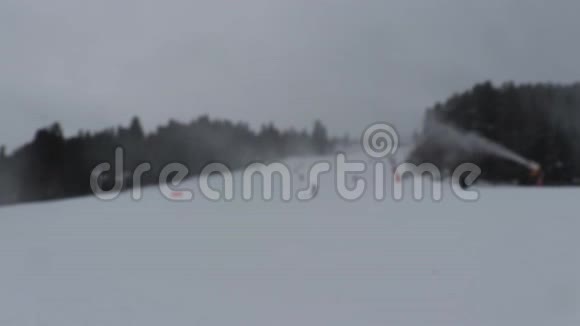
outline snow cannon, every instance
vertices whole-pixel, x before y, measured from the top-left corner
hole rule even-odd
[[[542,173],[542,169],[540,165],[541,164],[535,163],[537,162],[530,161],[528,165],[528,167],[530,170],[530,175],[533,177],[539,177]]]
[[[535,162],[530,162],[528,168],[529,166],[530,172],[530,176],[536,179],[536,185],[539,186],[543,186],[544,184],[544,175],[541,168],[540,164],[539,164]]]

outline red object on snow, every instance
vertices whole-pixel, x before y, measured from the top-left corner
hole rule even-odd
[[[544,174],[542,173],[541,172],[538,176],[536,183],[539,186],[543,186],[544,184]]]

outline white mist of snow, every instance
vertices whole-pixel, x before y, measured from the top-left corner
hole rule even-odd
[[[437,142],[443,143],[452,150],[458,150],[464,153],[481,153],[500,158],[510,161],[532,170],[539,170],[539,165],[535,162],[530,160],[503,146],[477,133],[473,132],[464,131],[448,124],[443,123],[433,119],[429,124],[424,138],[431,140],[436,139]]]

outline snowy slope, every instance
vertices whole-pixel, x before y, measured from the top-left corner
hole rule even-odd
[[[103,325],[314,325],[511,325],[580,325],[580,223],[575,210],[580,191],[573,189],[539,189],[483,188],[478,203],[462,202],[446,193],[443,202],[404,200],[375,202],[370,195],[356,202],[347,202],[339,199],[330,180],[326,177],[317,198],[308,203],[254,200],[250,202],[214,203],[197,196],[193,202],[177,203],[164,200],[155,188],[147,189],[142,202],[132,202],[127,193],[114,202],[101,202],[93,198],[0,208],[0,325],[48,325],[52,326]],[[309,163],[294,159],[291,164],[297,168]]]

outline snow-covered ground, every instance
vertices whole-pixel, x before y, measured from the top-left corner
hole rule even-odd
[[[1,208],[0,216],[0,325],[46,325],[53,326],[104,325],[135,326],[182,325],[330,325],[334,326],[393,325],[526,325],[580,325],[580,222],[576,210],[580,189],[526,189],[486,187],[481,189],[481,199],[475,203],[462,202],[446,191],[442,202],[406,200],[375,202],[371,193],[357,202],[340,200],[330,179],[326,177],[316,198],[311,202],[251,201],[236,200],[230,203],[214,203],[197,196],[193,202],[179,203],[164,200],[156,188],[146,189],[143,201],[133,202],[127,193],[111,203],[91,198]],[[293,167],[309,166],[304,160],[291,160]]]

